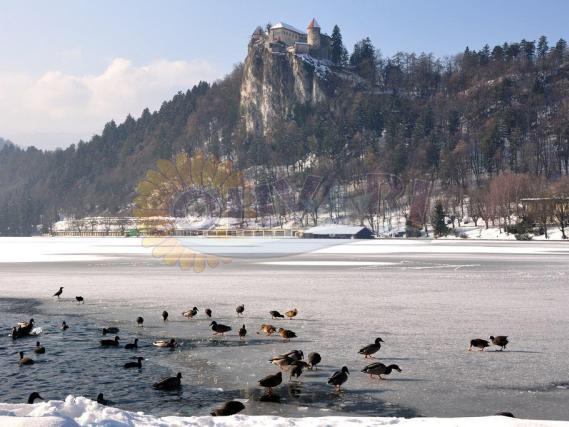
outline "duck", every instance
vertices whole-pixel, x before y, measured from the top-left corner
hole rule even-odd
[[[153,345],[159,347],[175,348],[178,345],[175,339],[173,338],[169,339],[171,340],[158,340],[153,342]]]
[[[308,354],[308,357],[309,369],[317,369],[316,367],[321,361],[321,356],[319,353],[315,352],[312,352]]]
[[[212,310],[210,308],[207,308],[205,309],[205,313],[209,319],[210,318],[212,317]]]
[[[30,335],[34,327],[34,319],[32,318],[27,322],[18,322],[12,329],[12,338],[18,338],[25,337]]]
[[[281,312],[274,310],[272,310],[269,312],[272,318],[273,319],[282,318],[286,317],[280,313]]]
[[[210,325],[212,330],[214,331],[214,335],[216,335],[221,334],[222,336],[227,332],[231,331],[232,328],[229,326],[221,324],[219,324],[215,321],[212,321]]]
[[[78,303],[83,304],[84,304],[84,298],[81,296],[76,296],[75,299],[76,299]]]
[[[383,380],[382,375],[388,375],[394,370],[399,372],[403,372],[398,365],[393,364],[386,366],[385,364],[378,362],[366,366],[361,372],[368,374],[373,378],[373,375],[377,375],[379,379]]]
[[[119,332],[119,328],[117,327],[108,327],[102,329],[102,334],[105,335],[108,333],[109,334],[116,334]]]
[[[509,337],[505,336],[499,336],[493,337],[495,336],[490,336],[490,339],[493,344],[500,347],[502,352],[505,349],[509,342],[507,338]]]
[[[479,348],[479,351],[484,351],[484,348],[489,347],[490,343],[486,340],[480,339],[472,339],[470,342],[470,347],[469,345],[468,351],[472,351],[472,347]]]
[[[144,358],[142,357],[136,357],[137,362],[128,362],[124,364],[124,368],[126,369],[131,368],[136,368],[141,369],[142,367],[142,363],[141,363]]]
[[[293,378],[294,376],[298,382],[299,380],[299,379],[303,372],[303,370],[305,366],[302,364],[296,364],[292,365],[291,371],[290,369],[289,382],[292,382]]]
[[[273,325],[267,324],[262,324],[260,328],[260,332],[261,330],[266,336],[270,336],[276,332],[277,330]]]
[[[242,304],[238,306],[237,305],[236,310],[237,316],[242,316],[245,310],[245,305]]]
[[[304,354],[302,350],[293,350],[289,352],[284,354],[284,355],[289,357],[297,361],[304,359]]]
[[[106,406],[107,404],[108,406],[109,401],[105,399],[103,393],[99,393],[96,400],[98,404]]]
[[[118,347],[120,338],[117,336],[115,336],[115,338],[111,340],[109,339],[100,340],[100,345],[103,347]]]
[[[39,341],[37,341],[36,344],[36,346],[33,351],[37,354],[45,354],[46,351],[44,346],[41,346]]]
[[[284,342],[289,342],[291,338],[296,338],[297,336],[295,332],[283,328],[279,328],[278,331],[279,335],[283,338]]]
[[[24,352],[22,351],[19,352],[20,357],[19,364],[20,366],[25,365],[32,365],[35,363],[33,359],[24,356]]]
[[[34,404],[35,400],[38,399],[44,400],[38,392],[33,392],[29,395],[27,403],[30,404]]]
[[[183,316],[190,319],[196,316],[199,310],[198,311],[197,307],[194,307],[190,310],[188,310],[182,313]]]
[[[298,311],[295,307],[294,309],[289,310],[285,312],[285,314],[288,318],[290,320],[298,315]]]
[[[57,292],[53,294],[52,298],[53,297],[57,297],[58,299],[59,300],[64,288],[62,285]]]
[[[243,324],[241,328],[239,330],[239,335],[240,339],[244,339],[247,334],[247,331],[245,325]]]
[[[213,410],[210,415],[213,416],[229,416],[234,415],[240,412],[245,409],[245,405],[241,402],[233,400],[235,401],[229,401],[225,403],[219,407]]]
[[[277,374],[268,375],[257,382],[263,387],[268,389],[268,393],[272,395],[272,390],[275,386],[276,387],[282,383],[282,372],[278,372]]]
[[[165,378],[153,384],[153,388],[161,390],[174,390],[180,388],[182,375],[179,371],[175,377],[173,377]]]
[[[345,365],[340,371],[336,371],[330,378],[328,381],[328,384],[334,385],[339,392],[340,389],[342,384],[346,382],[348,378],[349,372],[348,368]]]
[[[269,361],[280,369],[285,370],[289,369],[291,365],[296,361],[292,358],[287,355],[283,354],[284,355],[279,355],[272,357]]]
[[[65,322],[67,321],[63,321],[61,325],[61,330],[63,331],[67,331],[65,330],[69,329],[69,327],[67,323]]]
[[[133,343],[128,343],[125,345],[125,349],[137,349],[138,347],[138,338],[135,338]]]
[[[165,309],[162,313],[162,317],[164,322],[166,322],[168,319],[169,314]]]
[[[138,316],[136,320],[137,326],[139,327],[143,327],[144,319],[142,318],[144,317]]]
[[[365,359],[366,358],[371,358],[373,354],[380,350],[381,346],[381,343],[384,342],[382,338],[378,337],[373,344],[370,344],[362,348],[358,351],[359,354],[363,354]]]

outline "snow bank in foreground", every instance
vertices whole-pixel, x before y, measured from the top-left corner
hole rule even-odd
[[[326,417],[286,418],[271,416],[251,416],[239,415],[231,417],[158,417],[125,411],[115,408],[102,406],[87,398],[68,396],[65,401],[52,401],[37,403],[33,405],[0,403],[0,426],[55,426],[68,427],[80,425],[131,426],[239,426],[243,425],[252,426],[306,427],[323,426],[382,426],[395,425],[404,427],[423,426],[516,426],[548,427],[569,425],[568,422],[521,420],[501,416],[474,418],[421,418],[407,419],[399,418],[345,417]]]

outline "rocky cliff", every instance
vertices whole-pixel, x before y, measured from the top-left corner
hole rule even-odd
[[[332,92],[331,80],[333,76],[329,61],[316,59],[307,54],[295,54],[284,49],[279,50],[271,47],[264,39],[250,41],[248,54],[244,64],[243,78],[241,88],[241,110],[247,132],[254,135],[261,136],[265,134],[276,120],[281,120],[293,117],[295,106],[301,104],[315,104],[327,101]]]

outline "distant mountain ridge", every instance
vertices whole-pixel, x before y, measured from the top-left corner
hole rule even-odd
[[[267,39],[258,28],[249,45],[247,58],[223,79],[211,84],[203,82],[163,103],[159,111],[144,110],[139,119],[128,116],[122,123],[108,122],[100,134],[62,150],[49,151],[13,146],[0,150],[0,235],[29,235],[39,223],[50,224],[63,216],[129,215],[137,183],[158,159],[170,159],[178,153],[199,151],[231,160],[257,182],[273,181],[282,173],[299,188],[308,175],[327,176],[325,186],[349,188],[366,180],[367,173],[385,173],[404,181],[418,177],[436,180],[439,187],[462,187],[463,193],[484,185],[488,177],[507,171],[526,173],[552,180],[569,173],[569,52],[563,39],[550,48],[545,40],[508,43],[475,51],[468,48],[446,62],[431,55],[399,53],[391,58],[381,58],[368,38],[357,43],[348,59],[336,27],[330,38],[329,54],[317,58]]]

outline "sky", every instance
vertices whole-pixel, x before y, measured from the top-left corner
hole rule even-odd
[[[334,23],[340,26],[346,46],[350,51],[355,42],[368,36],[385,57],[399,52],[431,52],[441,57],[459,53],[467,46],[477,50],[487,43],[491,46],[506,41],[533,40],[545,34],[552,44],[560,38],[569,39],[569,0],[528,0],[378,0],[326,1],[210,0],[206,1],[178,0],[161,1],[139,0],[56,0],[52,1],[0,0],[0,135],[22,146],[34,145],[44,149],[67,146],[100,132],[107,121],[122,122],[128,113],[137,118],[145,107],[154,110],[180,90],[184,91],[201,80],[212,81],[221,78],[246,56],[248,39],[256,26],[283,21],[302,29],[315,16],[324,31],[330,33]]]

